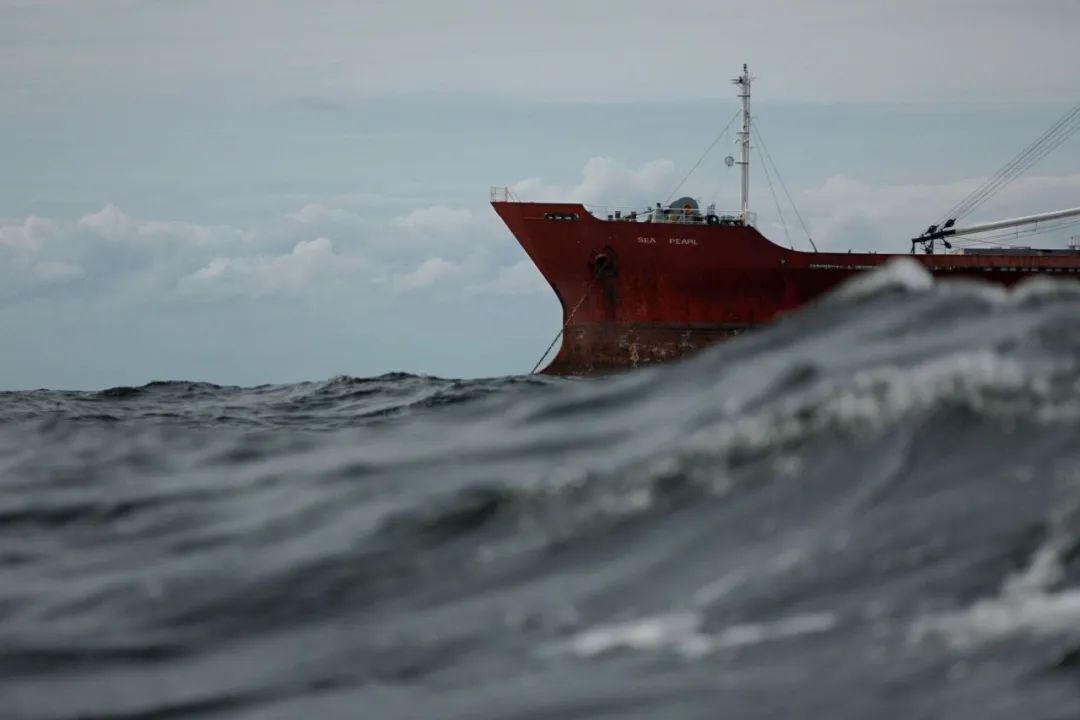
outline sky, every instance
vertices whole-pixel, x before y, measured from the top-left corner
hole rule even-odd
[[[754,121],[819,249],[907,251],[908,241],[1080,100],[1079,4],[1073,0],[730,2],[415,0],[0,0],[0,388],[99,388],[171,378],[248,385],[407,371],[459,378],[527,373],[559,328],[560,310],[553,294],[487,204],[490,185],[512,185],[524,199],[582,200],[597,207],[646,205],[667,198],[737,109],[731,78],[748,62],[754,77]],[[1073,138],[970,219],[992,219],[1080,205],[1080,138]],[[735,139],[731,130],[680,190],[726,209],[737,205],[737,175],[722,164]],[[776,242],[805,250],[807,237],[788,208],[781,223],[755,151],[750,198],[762,231]]]

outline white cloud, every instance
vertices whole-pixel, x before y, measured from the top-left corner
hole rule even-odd
[[[410,291],[425,288],[458,269],[458,265],[439,257],[433,257],[426,260],[413,271],[402,273],[397,273],[392,276],[391,281],[395,290]]]
[[[0,296],[5,297],[15,296],[22,292],[38,289],[42,286],[55,286],[82,276],[85,272],[79,261],[79,253],[73,248],[67,247],[61,242],[62,232],[58,223],[31,215],[20,224],[0,225]]]
[[[532,261],[526,258],[510,266],[503,267],[498,270],[494,278],[488,281],[468,286],[465,290],[467,294],[519,295],[550,292],[550,288]]]
[[[128,235],[132,228],[132,222],[130,218],[113,204],[109,204],[99,212],[86,215],[79,221],[79,225],[94,232],[100,236],[108,239],[117,240],[121,239]]]
[[[117,243],[124,243],[137,248],[151,248],[159,252],[164,245],[194,245],[219,246],[241,244],[251,240],[251,234],[228,226],[209,226],[175,221],[134,219],[113,204],[109,204],[99,212],[89,214],[78,220],[79,227],[89,231],[101,238]]]
[[[320,203],[308,203],[299,210],[288,214],[287,217],[300,223],[311,224],[326,222],[347,222],[357,219],[353,213],[339,208],[332,208]]]
[[[184,293],[216,297],[244,296],[257,297],[278,294],[297,294],[307,291],[336,273],[358,269],[363,263],[360,258],[353,256],[346,257],[336,253],[329,239],[322,237],[312,240],[298,242],[290,252],[285,254],[230,257],[216,257],[194,272],[180,279],[178,289]]]
[[[669,158],[650,161],[635,169],[608,157],[591,157],[583,168],[581,181],[576,186],[563,186],[547,183],[537,178],[529,178],[516,183],[510,188],[521,199],[529,201],[549,201],[578,202],[599,207],[638,208],[651,205],[659,199],[666,198],[672,189],[674,164]]]
[[[448,207],[444,204],[416,209],[404,216],[396,218],[391,222],[397,226],[429,233],[441,233],[458,229],[470,223],[473,219],[472,212],[467,209],[457,209]]]
[[[55,235],[57,231],[57,226],[54,222],[34,216],[29,216],[20,224],[0,226],[0,248],[15,252],[26,253],[34,252],[40,249],[47,239]]]
[[[509,287],[498,275],[510,257],[520,258],[520,250],[493,214],[478,223],[472,210],[438,205],[418,208],[396,218],[381,219],[379,210],[371,210],[372,217],[337,210],[333,203],[311,202],[292,215],[278,215],[278,221],[253,229],[230,226],[137,218],[110,204],[75,221],[55,221],[31,216],[22,222],[0,225],[0,260],[5,260],[3,295],[11,297],[36,286],[84,277],[79,292],[127,303],[175,295],[220,299],[245,296],[294,295],[320,289],[332,280],[348,278],[359,287],[382,285],[388,290],[420,292],[441,284],[453,292],[465,293],[467,287],[484,287],[495,281]]]
[[[134,239],[138,242],[148,241],[157,244],[156,251],[163,244],[204,246],[221,248],[227,246],[244,246],[253,240],[252,233],[234,227],[223,225],[206,226],[187,222],[151,220],[139,222],[134,225]]]
[[[605,199],[614,197],[618,200],[634,198],[641,204],[648,204],[657,193],[669,190],[674,164],[670,159],[655,160],[644,164],[637,170],[631,170],[609,158],[594,157],[588,161],[583,171],[583,179],[573,193],[584,202],[599,202]]]
[[[389,220],[380,217],[385,208],[370,210],[371,216],[336,209],[337,203],[312,201],[291,217],[278,214],[276,222],[254,228],[135,218],[112,204],[73,222],[36,217],[0,225],[0,293],[6,298],[64,290],[90,297],[109,297],[125,304],[174,295],[218,298],[293,295],[323,290],[342,280],[373,291],[514,295],[549,292],[545,282],[494,214],[440,205],[421,207]],[[938,185],[877,185],[837,175],[817,187],[794,195],[820,249],[907,252],[910,238],[979,184],[978,178]],[[585,165],[579,182],[561,187],[528,180],[517,185],[524,199],[538,199],[526,190],[556,198],[610,202],[620,197],[627,206],[670,193],[671,163],[661,159],[634,168],[608,158],[593,158]],[[968,219],[975,220],[1014,216],[1077,205],[1080,197],[1080,175],[1023,177]],[[1018,236],[1018,244],[1059,245],[1080,227],[1056,236]],[[784,234],[767,212],[758,225],[774,242],[785,243]],[[801,232],[791,223],[792,239],[802,248]]]
[[[821,187],[805,192],[796,200],[802,205],[819,248],[837,250],[873,249],[903,252],[910,246],[907,242],[982,183],[982,179],[970,179],[944,184],[876,186],[837,175],[825,182]],[[1080,197],[1080,175],[1062,176],[1032,176],[1019,179],[966,219],[970,222],[1011,217],[1076,206]],[[1060,244],[1068,235],[1067,229],[1062,235],[1034,236],[1021,231],[1014,239],[1020,244]],[[799,232],[792,226],[792,237],[799,238]],[[1073,227],[1072,234],[1080,234],[1080,229]]]
[[[431,258],[440,258],[462,266],[466,270],[488,262],[495,256],[505,257],[507,252],[520,253],[515,242],[495,213],[488,207],[477,213],[467,208],[455,208],[444,205],[436,205],[416,208],[405,214],[381,223],[369,222],[357,231],[365,234],[362,242],[366,253],[391,266],[401,275]]]

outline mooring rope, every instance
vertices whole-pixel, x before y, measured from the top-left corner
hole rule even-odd
[[[596,281],[599,277],[601,269],[597,269],[587,286],[582,296],[567,317],[563,325],[557,333],[555,337],[541,356],[531,371],[530,375],[535,373],[564,333],[565,329],[569,326],[575,314],[584,302]]]

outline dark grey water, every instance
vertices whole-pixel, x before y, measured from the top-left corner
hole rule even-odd
[[[92,393],[45,391],[0,394],[0,716],[16,718],[980,718],[1080,718],[1080,286],[1036,280],[1010,292],[974,284],[932,284],[913,266],[898,266],[872,276],[783,323],[678,364],[590,382],[520,377],[463,382],[405,375],[250,388],[171,382]]]

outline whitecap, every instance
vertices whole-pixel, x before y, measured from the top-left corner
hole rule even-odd
[[[716,651],[737,649],[768,642],[772,642],[831,631],[837,624],[837,617],[830,613],[815,613],[799,614],[759,623],[743,623],[731,625],[714,634],[703,633],[703,615],[695,612],[675,612],[595,627],[578,634],[569,641],[568,647],[574,654],[584,657],[591,657],[620,649],[643,651],[672,650],[688,658],[696,658]]]
[[[836,299],[846,301],[862,299],[877,296],[885,293],[898,291],[910,293],[925,292],[934,286],[934,278],[924,265],[910,258],[897,258],[888,261],[872,271],[858,274],[842,284],[828,296],[827,300]]]
[[[1060,544],[1054,540],[1039,548],[1026,569],[1006,577],[997,596],[980,600],[966,609],[921,617],[912,624],[908,634],[910,643],[919,643],[932,636],[939,637],[956,650],[968,650],[978,645],[1021,634],[1040,636],[1059,635],[1080,635],[1080,589],[1073,588],[1050,592],[1050,588],[1064,577]]]

